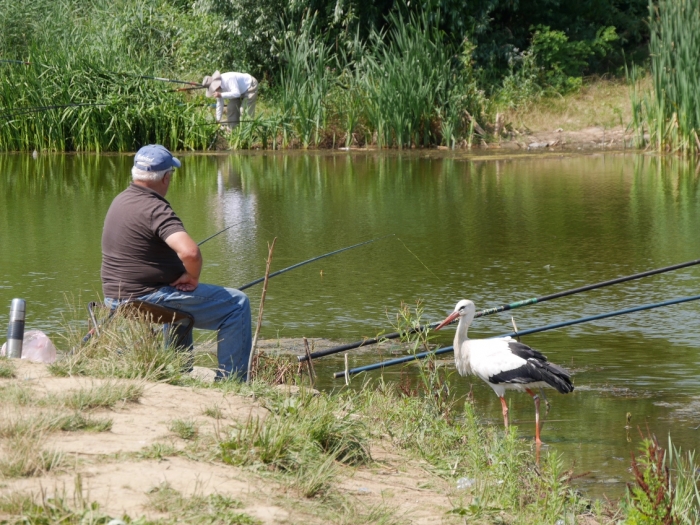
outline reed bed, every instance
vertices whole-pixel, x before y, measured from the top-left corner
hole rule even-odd
[[[346,49],[337,49],[319,40],[313,28],[313,20],[301,27],[296,38],[286,39],[281,55],[282,66],[279,81],[278,106],[269,112],[275,115],[269,122],[264,147],[271,147],[369,146],[405,148],[443,145],[452,147],[471,144],[474,137],[473,115],[478,119],[485,118],[488,109],[485,96],[478,88],[471,65],[472,46],[466,41],[461,49],[454,49],[425,15],[404,18],[400,15],[392,15],[389,32],[372,32],[367,43],[355,38]],[[234,147],[255,142],[253,129],[239,128],[235,133]]]
[[[281,113],[289,123],[296,137],[304,148],[319,145],[322,131],[327,127],[327,111],[326,102],[332,83],[329,68],[331,60],[331,51],[329,46],[323,42],[313,38],[311,31],[314,23],[309,23],[302,32],[301,38],[285,40],[282,59],[285,64],[280,80],[281,95],[279,100]],[[285,126],[281,129],[284,144],[288,144],[290,139]]]
[[[638,145],[662,152],[676,152],[691,155],[700,153],[700,139],[697,134],[700,127],[700,64],[697,59],[697,51],[700,45],[700,5],[692,0],[660,0],[657,5],[650,3],[650,20],[651,90],[645,90],[640,84],[643,80],[639,69],[633,69],[631,74],[632,82],[631,94],[633,110],[633,124]]]
[[[104,66],[86,60],[72,61],[66,56],[58,56],[47,53],[36,59],[29,66],[15,67],[5,65],[0,76],[0,98],[3,102],[3,117],[0,123],[0,149],[8,151],[17,150],[90,151],[132,151],[144,144],[160,143],[171,149],[204,149],[211,140],[212,130],[201,125],[206,122],[207,114],[202,106],[192,102],[183,102],[180,96],[154,88],[153,84],[134,76],[121,75],[104,70]],[[65,59],[58,65],[58,59]]]
[[[212,118],[199,99],[189,99],[173,91],[173,84],[156,81],[142,77],[167,74],[175,52],[169,28],[176,21],[156,19],[148,0],[111,3],[100,0],[88,4],[71,0],[40,0],[29,7],[2,0],[0,4],[0,56],[9,60],[0,63],[0,150],[105,151],[132,151],[145,144],[158,142],[171,149],[205,149],[211,141],[214,129],[203,125]],[[163,25],[154,33],[152,24]]]

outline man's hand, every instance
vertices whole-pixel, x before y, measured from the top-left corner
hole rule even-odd
[[[199,279],[192,276],[186,272],[177,279],[177,280],[169,284],[172,286],[181,291],[189,292],[195,290],[198,284]]]
[[[198,246],[186,232],[176,232],[167,237],[165,240],[169,247],[173,249],[183,263],[186,271],[181,276],[170,285],[181,291],[193,291],[198,285],[202,267],[202,260],[201,253]]]
[[[217,91],[218,92],[214,92],[213,96],[215,97],[213,98],[221,98],[221,93]]]

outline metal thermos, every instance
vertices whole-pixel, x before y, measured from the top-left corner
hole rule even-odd
[[[26,302],[22,299],[16,298],[12,300],[11,306],[7,336],[7,351],[6,355],[10,358],[21,358],[25,323]]]

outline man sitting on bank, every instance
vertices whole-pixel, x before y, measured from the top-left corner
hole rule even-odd
[[[251,346],[251,315],[248,297],[242,291],[198,282],[203,264],[199,247],[187,233],[182,223],[165,198],[175,169],[181,166],[180,161],[161,145],[149,145],[141,148],[135,156],[132,171],[132,182],[128,188],[115,197],[106,215],[102,238],[102,259],[101,276],[106,305],[114,309],[122,302],[133,299],[155,303],[194,315],[196,329],[218,330],[217,356],[219,365],[218,378],[237,376],[245,382]],[[185,346],[191,351],[193,346],[191,331]]]

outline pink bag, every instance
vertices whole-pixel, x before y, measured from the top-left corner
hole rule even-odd
[[[46,334],[38,330],[29,330],[24,333],[22,349],[22,359],[27,359],[34,362],[53,363],[56,359],[56,348]],[[5,343],[0,350],[0,355],[5,357],[7,343]]]

